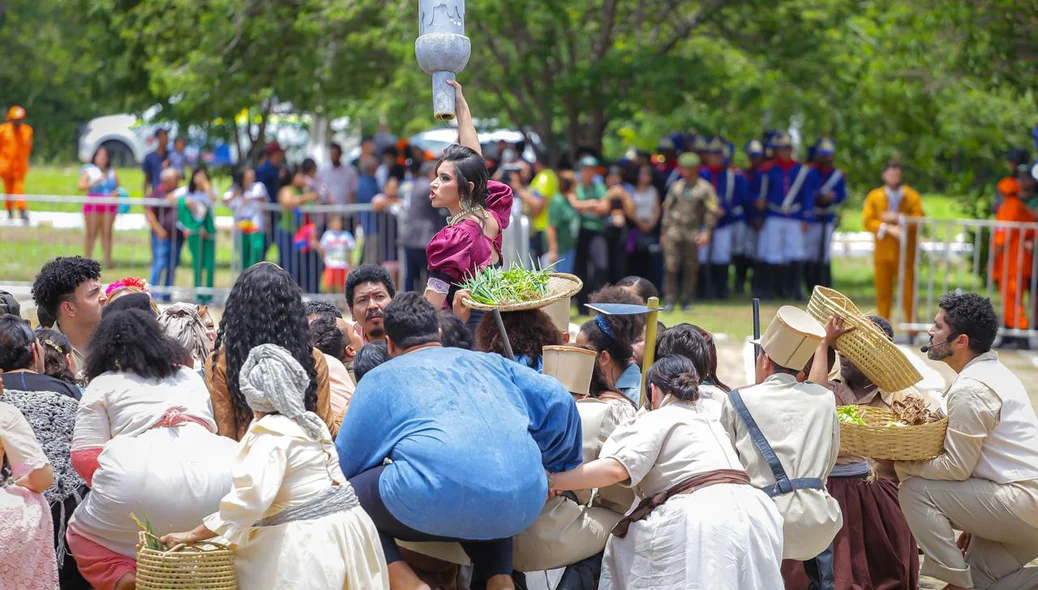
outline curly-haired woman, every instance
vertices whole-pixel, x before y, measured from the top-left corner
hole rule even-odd
[[[501,315],[509,341],[517,362],[538,371],[542,370],[542,351],[545,346],[555,346],[563,344],[559,329],[548,315],[539,309],[501,313]],[[492,315],[486,314],[481,320],[476,331],[476,340],[480,350],[504,355],[505,351],[502,336],[496,325]]]
[[[261,262],[245,270],[232,287],[220,323],[213,351],[205,365],[206,378],[212,398],[212,404],[220,435],[241,440],[253,418],[253,413],[241,391],[239,381],[240,371],[251,350],[262,344],[276,344],[288,350],[305,369],[310,381],[306,389],[305,400],[307,410],[314,412],[331,428],[333,424],[328,369],[324,356],[311,346],[311,337],[299,286],[286,271],[274,264]]]
[[[231,487],[231,468],[237,445],[217,434],[206,385],[196,372],[177,363],[187,355],[182,347],[164,334],[155,317],[148,311],[132,309],[106,314],[94,335],[86,369],[90,383],[80,402],[71,449],[72,465],[92,490],[70,520],[66,539],[84,577],[98,590],[133,588],[135,583],[135,558],[138,529],[130,513],[151,521],[159,535],[185,529],[217,509],[221,498]]]

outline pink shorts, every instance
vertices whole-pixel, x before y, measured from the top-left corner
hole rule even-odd
[[[83,209],[83,214],[99,214],[116,215],[118,210],[118,205],[108,205],[85,203]],[[105,197],[109,195],[100,193],[88,193],[87,197]]]
[[[114,590],[117,583],[125,574],[136,574],[136,563],[134,558],[125,556],[114,552],[77,533],[72,526],[66,530],[66,538],[69,550],[74,556],[81,575],[97,590]]]

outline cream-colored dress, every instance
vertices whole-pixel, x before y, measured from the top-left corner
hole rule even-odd
[[[220,510],[204,519],[205,526],[236,546],[236,568],[239,588],[290,590],[316,589],[389,590],[388,571],[376,527],[360,506],[312,520],[301,520],[270,527],[253,527],[257,521],[273,516],[285,509],[305,504],[332,485],[349,485],[341,471],[336,450],[327,429],[323,427],[321,441],[310,440],[295,422],[281,415],[268,415],[252,423],[240,443],[238,456],[232,470],[233,487],[220,503]]]
[[[749,485],[720,484],[672,497],[643,520],[633,523],[624,539],[610,534],[605,550],[599,590],[781,590],[782,520],[773,502],[761,491]],[[633,486],[639,497],[646,498],[665,491],[692,476],[716,470],[742,470],[739,458],[719,422],[701,407],[667,396],[659,409],[640,415],[636,421],[617,428],[603,446],[600,457],[617,459],[632,477],[624,485]]]

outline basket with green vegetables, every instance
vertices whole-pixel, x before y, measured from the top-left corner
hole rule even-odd
[[[508,269],[500,267],[485,267],[457,286],[469,292],[469,297],[463,302],[469,307],[486,310],[517,311],[523,309],[535,309],[561,299],[575,295],[582,286],[581,281],[573,275],[550,272],[550,267],[546,269],[528,269],[514,262]]]

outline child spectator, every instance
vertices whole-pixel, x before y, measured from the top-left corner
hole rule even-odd
[[[345,280],[349,270],[349,262],[356,245],[353,235],[345,229],[342,217],[337,215],[331,215],[328,220],[326,229],[321,238],[317,247],[324,258],[325,268],[322,281],[325,291],[329,293],[338,293],[342,291],[345,285]]]

